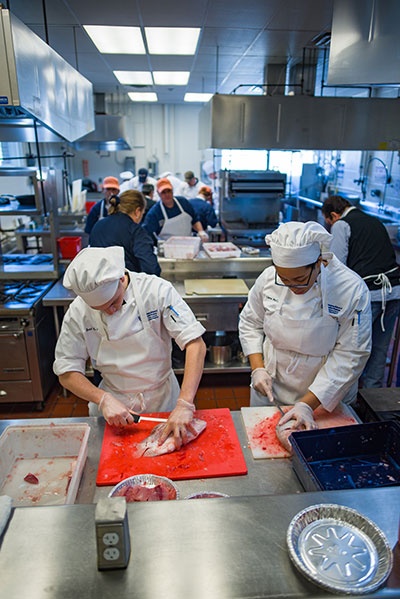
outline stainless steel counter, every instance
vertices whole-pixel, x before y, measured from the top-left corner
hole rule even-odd
[[[299,510],[317,503],[337,503],[354,508],[373,520],[385,533],[392,548],[396,544],[400,511],[400,487],[366,490],[317,493],[303,493],[288,460],[254,460],[247,446],[247,440],[240,413],[236,412],[233,417],[249,471],[245,476],[177,482],[182,498],[195,491],[212,490],[229,493],[231,498],[127,504],[132,552],[127,570],[98,572],[97,565],[94,520],[95,502],[110,491],[108,487],[95,488],[95,480],[105,420],[92,418],[72,419],[57,419],[55,423],[88,422],[91,428],[88,456],[76,506],[16,508],[1,541],[0,556],[0,596],[10,599],[38,598],[67,599],[71,597],[98,598],[133,597],[137,599],[182,599],[310,597],[320,598],[331,596],[309,583],[291,566],[286,547],[286,532],[291,519]],[[369,596],[383,598],[400,596],[400,589],[384,588]],[[0,432],[9,424],[30,424],[31,420],[1,421]],[[49,419],[35,419],[35,423],[51,423]]]
[[[250,450],[247,445],[247,437],[240,412],[232,412],[232,416],[246,462],[249,474],[241,476],[202,479],[198,480],[177,481],[177,485],[180,491],[181,497],[185,497],[193,493],[211,490],[220,492],[235,496],[294,493],[301,492],[302,488],[291,466],[291,461],[286,459],[268,460],[254,460]],[[109,493],[111,487],[96,487],[96,478],[105,424],[104,418],[89,418],[35,419],[33,424],[68,423],[84,422],[89,424],[91,429],[88,446],[88,457],[79,489],[76,502],[86,504],[96,502]],[[14,424],[27,425],[32,424],[32,420],[7,420],[0,421],[0,435],[6,426]]]
[[[0,595],[8,599],[41,598],[68,599],[72,597],[93,598],[177,599],[272,598],[320,598],[332,596],[310,583],[292,567],[286,547],[286,531],[291,520],[302,508],[319,503],[339,503],[356,509],[376,522],[385,533],[392,548],[396,542],[400,500],[399,487],[389,489],[214,499],[127,504],[131,543],[131,558],[126,570],[98,572],[97,565],[94,521],[95,505],[78,505],[66,507],[47,507],[19,508],[14,511],[3,540],[0,552]],[[400,597],[398,588],[383,588],[370,595],[377,598]]]

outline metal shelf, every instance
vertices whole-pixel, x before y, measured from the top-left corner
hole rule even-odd
[[[250,373],[251,369],[248,363],[244,364],[237,359],[233,359],[231,362],[221,365],[214,364],[206,360],[204,367],[203,374],[213,374],[236,373]],[[182,367],[172,368],[176,374],[183,374],[184,370],[183,366]]]

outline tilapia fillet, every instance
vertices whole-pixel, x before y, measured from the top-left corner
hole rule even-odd
[[[135,457],[154,457],[173,452],[177,450],[178,448],[173,437],[170,436],[159,446],[159,440],[163,431],[165,424],[160,424],[155,426],[150,435],[137,445],[135,453]],[[187,444],[194,440],[205,430],[207,423],[200,419],[194,418],[191,423],[192,427],[195,429],[195,433],[188,431],[186,444]]]

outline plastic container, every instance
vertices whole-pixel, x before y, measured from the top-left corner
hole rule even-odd
[[[164,246],[164,255],[166,258],[187,259],[192,259],[196,257],[199,251],[200,247],[200,237],[184,237],[173,236],[165,241]]]
[[[82,248],[82,237],[61,237],[57,238],[57,242],[59,250],[60,256],[63,259],[73,259],[79,252]]]
[[[400,423],[393,421],[386,421],[338,427],[329,429],[295,432],[290,437],[293,450],[292,465],[306,491],[334,490],[383,487],[400,485]]]
[[[216,242],[214,243],[204,243],[203,247],[208,256],[213,259],[233,258],[237,258],[241,256],[241,251],[239,247],[230,242]]]
[[[57,424],[43,425],[11,426],[6,428],[0,438],[0,494],[5,494],[12,497],[14,506],[60,505],[74,504],[87,455],[87,448],[90,429],[88,423],[59,425]],[[24,479],[29,474],[33,474],[38,480],[38,484],[32,484]]]

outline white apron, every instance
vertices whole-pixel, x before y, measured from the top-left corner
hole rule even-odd
[[[276,311],[271,315],[264,317],[264,332],[266,336],[264,343],[264,365],[273,380],[273,394],[278,402],[284,404],[293,404],[305,393],[336,343],[339,323],[324,310],[323,300],[325,296],[326,282],[325,266],[321,265],[321,314],[305,319],[290,319],[282,315],[282,309],[287,293],[292,293],[288,287],[282,295]],[[252,406],[266,405],[267,401],[263,395],[252,388],[250,402]]]
[[[98,315],[99,329],[103,335],[99,347],[96,359],[96,366],[101,372],[103,379],[99,386],[120,400],[131,409],[139,413],[153,411],[171,411],[175,407],[180,391],[180,387],[170,365],[169,356],[172,348],[162,340],[152,329],[149,324],[142,299],[140,294],[131,281],[134,296],[138,309],[143,329],[133,334],[120,338],[116,335],[113,340],[112,327],[105,328],[100,311]],[[89,403],[89,413],[92,417],[101,415],[96,403]]]
[[[101,202],[100,210],[99,215],[98,221],[99,220],[103,220],[101,219],[105,218],[103,212],[104,214],[105,200],[104,198]]]
[[[176,198],[174,200],[179,208],[181,213],[174,217],[168,218],[166,211],[162,203],[160,205],[164,218],[164,224],[160,232],[159,237],[160,239],[165,240],[172,236],[190,236],[192,231],[192,219],[191,215],[185,212]]]

